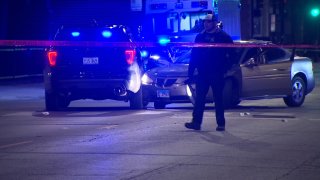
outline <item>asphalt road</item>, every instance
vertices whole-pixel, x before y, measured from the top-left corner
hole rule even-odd
[[[43,86],[41,82],[33,81],[28,82],[22,81],[7,82],[0,85],[0,179],[185,179],[232,179],[261,180],[279,179],[316,180],[320,179],[320,99],[319,74],[317,74],[317,86],[312,93],[308,95],[304,105],[299,108],[287,108],[281,99],[250,101],[243,101],[238,108],[226,110],[227,132],[215,132],[214,110],[212,106],[208,106],[204,115],[203,131],[197,132],[185,129],[183,124],[191,119],[192,104],[170,104],[166,110],[154,110],[151,103],[146,110],[135,111],[129,109],[128,103],[113,101],[93,101],[87,100],[72,102],[70,108],[61,112],[50,112],[44,111]]]

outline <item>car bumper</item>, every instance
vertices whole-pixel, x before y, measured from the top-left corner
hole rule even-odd
[[[157,87],[153,85],[144,85],[142,86],[143,94],[144,99],[145,99],[150,102],[161,101],[159,102],[170,103],[189,103],[190,101],[189,96],[188,98],[187,92],[186,85],[178,84],[173,84],[175,85],[165,88],[163,88]]]
[[[73,100],[80,99],[127,99],[127,93],[128,89],[127,87],[128,81],[123,79],[94,79],[60,80],[51,80],[45,80],[45,89],[47,93],[58,93],[68,97]]]

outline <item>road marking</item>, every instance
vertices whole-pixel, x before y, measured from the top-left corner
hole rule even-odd
[[[173,114],[175,115],[170,116],[170,118],[175,118],[179,119],[190,118],[188,119],[192,118],[192,113],[189,113],[189,115]],[[216,117],[214,112],[204,112],[203,117],[204,118],[214,118]],[[225,112],[225,116],[227,117],[233,115],[233,113],[231,112]]]
[[[273,114],[275,115],[267,114],[255,114],[253,115],[252,116],[252,117],[257,118],[288,118],[292,119],[296,118],[295,116],[287,115],[281,115]]]
[[[308,119],[311,121],[320,121],[320,119]]]
[[[0,149],[8,148],[9,147],[18,146],[23,144],[27,144],[32,142],[34,141],[26,141],[22,142],[16,143],[6,145],[0,146]]]
[[[108,125],[106,126],[105,126],[97,128],[98,129],[111,129],[117,127],[119,125]]]
[[[151,115],[164,114],[169,113],[171,112],[161,111],[145,111],[143,112],[138,112],[134,114],[139,115]]]
[[[3,116],[32,116],[32,112],[24,111],[20,112],[18,112],[6,114]]]
[[[75,112],[67,114],[67,116],[80,116],[78,117],[85,116],[101,116],[105,115],[109,113],[112,113],[110,112]]]

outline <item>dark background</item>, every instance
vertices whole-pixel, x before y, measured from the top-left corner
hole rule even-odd
[[[132,12],[130,6],[131,0],[37,0],[0,0],[0,39],[15,40],[51,40],[59,26],[66,24],[85,24],[96,22],[102,24],[122,24],[130,26],[134,31],[137,26],[144,24],[145,19],[144,8],[140,11]],[[250,39],[259,39],[268,40],[278,44],[303,44],[320,45],[320,17],[311,17],[310,10],[313,6],[320,8],[320,0],[241,0],[239,5],[241,16],[241,36],[243,40]],[[0,49],[0,78],[9,76],[15,77],[20,75],[37,74],[42,73],[42,67],[46,56],[43,48],[21,47],[2,47]],[[268,28],[262,28],[263,34],[255,34],[255,27],[257,27],[254,20],[259,19],[261,23],[269,23],[271,14],[276,15],[276,30],[273,32],[269,32]],[[299,55],[311,57],[315,61],[319,61],[319,49],[297,49]]]
[[[0,0],[0,39],[39,39],[48,40],[60,25],[65,24],[88,23],[94,19],[99,23],[106,24],[123,24],[135,27],[144,23],[144,9],[140,12],[133,12],[130,8],[130,0],[118,0],[114,1],[108,0]],[[243,39],[252,39],[252,38],[269,40],[283,44],[320,44],[320,17],[312,18],[309,12],[312,7],[316,7],[320,8],[320,0],[240,0],[241,8],[241,35]],[[256,25],[253,19],[260,18],[262,23],[269,23],[270,19],[270,14],[276,14],[276,32],[271,32],[263,33],[259,37],[254,33]],[[146,0],[143,0],[144,5]]]
[[[61,25],[86,24],[97,22],[103,24],[127,24],[135,26],[132,22],[141,22],[137,16],[137,13],[130,11],[130,0],[117,0],[115,1],[105,0],[24,0],[0,0],[0,39],[15,40],[51,40],[56,32],[56,31]],[[0,47],[0,78],[17,78],[23,76],[38,75],[42,74],[42,70],[46,59],[45,47]],[[133,17],[137,20],[132,21]],[[138,17],[142,13],[138,13]]]
[[[1,24],[0,39],[50,39],[52,35],[61,24],[68,24],[91,23],[93,19],[100,23],[111,24],[117,23],[124,24],[130,23],[131,16],[130,15],[130,0],[119,0],[115,1],[97,0],[66,0],[68,1],[60,0],[1,0],[0,4],[1,10]]]

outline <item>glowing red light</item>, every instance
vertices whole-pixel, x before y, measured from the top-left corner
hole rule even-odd
[[[48,51],[48,55],[49,65],[52,67],[56,65],[57,54],[58,53],[54,51],[50,51],[49,53]]]
[[[134,50],[126,50],[125,52],[126,60],[129,65],[133,64],[135,56],[136,56],[136,51]]]

